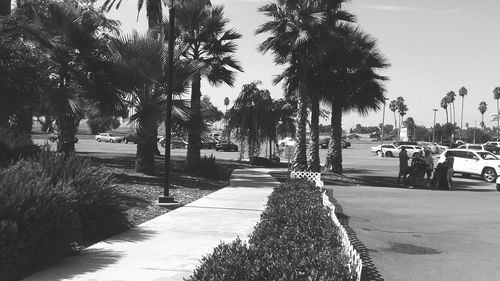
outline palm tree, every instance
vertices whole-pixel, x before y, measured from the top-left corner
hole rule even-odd
[[[108,21],[101,12],[97,12],[91,9],[84,9],[74,4],[58,3],[49,4],[47,15],[38,14],[39,21],[36,26],[26,26],[26,28],[40,45],[49,51],[52,71],[51,77],[57,85],[57,92],[49,94],[48,98],[59,132],[58,150],[67,153],[74,151],[74,142],[76,131],[86,105],[90,104],[97,107],[109,109],[108,113],[126,117],[126,108],[115,95],[120,95],[113,88],[102,76],[103,65],[100,61],[100,56],[107,52],[107,42],[104,38],[109,33],[117,30],[116,22]]]
[[[464,98],[467,94],[468,92],[466,88],[465,87],[461,87],[459,90],[459,94],[462,98],[462,102],[461,117],[460,135],[461,139],[462,137],[462,133],[463,117],[463,110],[464,102]]]
[[[163,0],[137,0],[137,4],[138,14],[146,4],[146,13],[148,21],[148,32],[153,39],[160,39],[162,19],[163,19],[163,5],[167,5],[167,1]],[[118,10],[123,0],[105,0],[102,6],[103,9],[108,12],[114,6]]]
[[[450,115],[451,117],[451,112],[453,112],[452,119],[450,116],[451,121],[454,125],[456,124],[455,113],[455,108],[454,104],[455,98],[456,95],[454,91],[449,91],[451,92],[448,92],[446,96],[447,96],[447,100],[450,105],[451,105],[450,111]]]
[[[393,112],[395,125],[394,126],[395,130],[396,129],[398,128],[397,123],[396,113],[397,109],[397,102],[396,100],[392,100],[389,104],[389,107],[392,112]]]
[[[113,83],[123,91],[129,95],[135,114],[131,116],[129,120],[137,122],[137,134],[139,139],[137,147],[135,167],[136,171],[150,174],[154,173],[154,151],[157,146],[156,135],[159,124],[163,120],[167,104],[167,97],[165,93],[168,73],[164,71],[167,61],[167,51],[163,42],[134,33],[128,36],[123,36],[114,40],[112,47],[113,52],[108,59],[110,66],[108,70]],[[183,48],[175,50],[174,59],[174,66],[173,93],[178,96],[187,91],[190,80],[196,72],[200,69],[201,65],[188,61],[180,59],[181,54],[186,50]],[[173,115],[180,119],[183,115],[187,119],[187,108],[181,100],[174,100]]]
[[[448,101],[447,96],[445,96],[441,99],[440,104],[440,105],[444,110],[445,108],[446,114],[446,123],[449,123],[448,114]]]
[[[485,101],[481,101],[483,102],[480,102],[478,109],[481,115],[481,121],[483,131],[484,129],[484,114],[487,110],[487,103]]]
[[[402,115],[401,113],[405,111],[405,107],[404,98],[400,96],[396,100],[396,110],[397,108],[399,118],[398,119],[398,140],[400,140],[401,121],[401,118],[405,113]]]
[[[285,92],[286,96],[297,95],[298,105],[298,143],[295,154],[294,169],[304,171],[307,167],[307,159],[306,154],[307,148],[306,139],[307,105],[311,103],[311,138],[312,142],[311,153],[311,170],[319,170],[319,143],[318,132],[319,101],[320,97],[310,81],[314,68],[314,64],[320,62],[326,50],[330,48],[323,39],[330,33],[335,33],[336,27],[339,21],[352,21],[353,17],[349,14],[339,9],[344,0],[326,1],[292,1],[276,0],[259,8],[260,12],[271,19],[259,27],[255,33],[271,33],[269,37],[260,45],[259,50],[264,53],[271,51],[275,54],[275,64],[288,64],[287,74],[282,74],[280,79],[275,82],[285,79]]]
[[[342,152],[341,148],[342,128],[342,116],[343,112],[357,111],[360,115],[365,115],[372,110],[378,110],[385,101],[383,82],[387,80],[387,77],[379,75],[377,72],[389,66],[386,60],[376,47],[376,40],[359,29],[348,26],[344,26],[345,45],[343,50],[340,49],[330,54],[330,60],[325,60],[321,67],[317,68],[318,75],[315,84],[320,85],[326,101],[332,106],[331,115],[331,133],[328,153],[326,161],[325,167],[336,173],[342,174]]]
[[[176,25],[179,29],[179,39],[188,46],[186,50],[183,54],[183,57],[198,63],[204,67],[197,72],[193,79],[191,86],[191,105],[188,147],[186,161],[187,167],[193,167],[197,166],[200,160],[202,121],[200,104],[201,94],[201,79],[204,77],[212,84],[216,86],[223,84],[233,86],[235,79],[235,71],[243,71],[240,65],[233,55],[236,50],[235,40],[239,39],[242,36],[234,30],[227,27],[229,20],[225,18],[223,12],[224,6],[220,5],[214,6],[209,5],[209,1],[203,0],[194,0],[192,1],[183,1],[176,9]]]
[[[0,2],[0,16],[6,16],[10,14],[11,12],[11,0],[3,0],[1,1]]]
[[[497,133],[497,140],[499,139],[499,135],[500,119],[498,118],[500,110],[499,109],[500,90],[500,87],[496,87],[493,91],[495,101],[496,99],[497,107],[497,129],[496,127]]]

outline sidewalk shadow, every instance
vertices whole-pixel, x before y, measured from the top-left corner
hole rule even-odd
[[[344,214],[342,207],[336,200],[333,196],[333,191],[328,188],[326,193],[329,199],[335,207],[335,213],[337,217],[341,223],[344,227],[353,246],[357,251],[361,257],[362,261],[362,266],[361,281],[384,281],[384,278],[383,278],[373,262],[370,256],[369,250],[357,237],[355,232],[349,225],[349,217]]]

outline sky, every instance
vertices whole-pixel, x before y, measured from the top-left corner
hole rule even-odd
[[[488,109],[484,116],[486,126],[494,126],[497,122],[491,122],[492,116],[496,111],[496,102],[493,98],[493,89],[500,85],[500,32],[497,15],[500,10],[500,0],[479,0],[475,1],[455,0],[352,0],[342,7],[356,16],[358,25],[378,40],[378,47],[392,65],[382,73],[391,79],[385,84],[389,101],[401,96],[405,99],[409,109],[405,117],[413,117],[417,125],[433,127],[434,109],[439,109],[436,114],[436,123],[446,123],[445,111],[440,106],[440,101],[447,92],[456,91],[455,111],[457,123],[460,127],[461,106],[462,100],[457,91],[463,86],[467,88],[468,94],[464,100],[463,128],[467,122],[472,128],[476,122],[478,127],[482,117],[477,108],[481,101],[488,103]],[[230,19],[229,25],[244,36],[237,41],[238,49],[235,55],[241,63],[244,73],[238,73],[234,87],[225,86],[213,87],[207,83],[202,83],[202,94],[210,96],[211,100],[220,110],[224,110],[223,99],[228,96],[232,103],[241,91],[242,85],[257,80],[262,81],[262,87],[268,89],[274,98],[280,98],[283,94],[281,86],[272,84],[273,77],[280,73],[283,67],[274,65],[271,54],[262,54],[257,51],[257,47],[267,36],[255,34],[255,30],[267,19],[256,10],[268,1],[264,0],[212,0],[212,4],[223,4],[226,17]],[[110,11],[109,16],[121,21],[125,32],[135,29],[144,33],[147,29],[145,10],[141,11],[137,22],[136,0],[124,0],[121,9]],[[366,116],[360,116],[355,112],[345,114],[343,120],[343,130],[349,129],[359,123],[365,126],[377,126],[382,123],[383,111],[371,112]],[[395,124],[393,114],[386,106],[385,123]],[[322,124],[329,124],[329,120],[321,120]],[[165,17],[169,9],[164,9]]]

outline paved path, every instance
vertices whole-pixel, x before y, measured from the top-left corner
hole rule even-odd
[[[361,250],[362,256],[368,254],[369,258],[363,261],[369,268],[372,264],[376,267],[365,280],[423,281],[500,280],[499,254],[500,250],[500,192],[496,191],[494,184],[491,185],[452,191],[434,191],[430,190],[357,186],[332,186],[334,196],[347,218],[349,226],[356,234],[358,246]]]
[[[244,240],[252,232],[255,225],[258,221],[267,201],[267,197],[278,183],[268,174],[268,169],[255,169],[235,170],[232,175],[230,186],[222,189],[192,203],[149,221],[131,230],[94,245],[84,250],[77,256],[67,258],[53,267],[35,274],[25,279],[30,281],[83,280],[113,281],[122,280],[139,280],[174,281],[189,277],[203,256],[212,252],[213,248],[223,241],[232,241],[238,236]]]

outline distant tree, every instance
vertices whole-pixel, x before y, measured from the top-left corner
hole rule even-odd
[[[394,124],[394,129],[395,129],[399,128],[396,126],[398,125],[397,123],[396,112],[398,108],[397,105],[397,100],[393,100],[389,103],[389,107],[392,112],[393,112],[395,125]]]
[[[485,101],[481,101],[479,105],[478,109],[481,115],[481,125],[482,123],[481,127],[483,130],[484,132],[484,114],[487,110],[487,103]]]
[[[446,94],[447,98],[447,102],[451,105],[450,111],[450,116],[452,116],[453,117],[451,121],[454,125],[456,124],[455,113],[455,107],[454,103],[456,94],[455,93],[454,91],[451,91]],[[452,111],[453,113],[452,115],[451,113]]]
[[[467,94],[468,92],[466,88],[465,87],[461,87],[459,90],[459,94],[462,98],[462,102],[461,117],[460,132],[460,136],[462,139],[462,135],[463,117],[463,112],[464,102],[464,98]]]
[[[493,91],[493,96],[496,101],[497,105],[497,110],[496,114],[497,118],[496,117],[497,125],[496,129],[497,131],[497,140],[499,139],[499,135],[500,121],[499,115],[500,111],[499,107],[500,91],[500,87],[496,87]]]
[[[408,117],[404,123],[406,128],[407,128],[407,135],[409,140],[414,141],[415,139],[415,126],[416,126],[413,118],[412,117]]]
[[[448,100],[447,96],[445,96],[441,99],[440,104],[440,105],[444,110],[445,108],[446,114],[446,123],[449,123],[448,114]]]
[[[428,141],[431,139],[432,135],[432,134],[429,129],[424,126],[415,125],[415,130],[414,141]]]
[[[200,105],[201,105],[201,109],[202,119],[206,124],[211,124],[215,122],[219,121],[223,118],[224,114],[223,112],[222,112],[216,107],[211,103],[210,98],[209,96],[203,96]]]
[[[109,130],[116,129],[120,126],[120,121],[115,117],[108,115],[109,116],[99,114],[98,112],[97,114],[93,113],[95,114],[90,114],[87,118],[87,122],[86,122],[90,130],[93,135],[103,132],[105,132]]]

